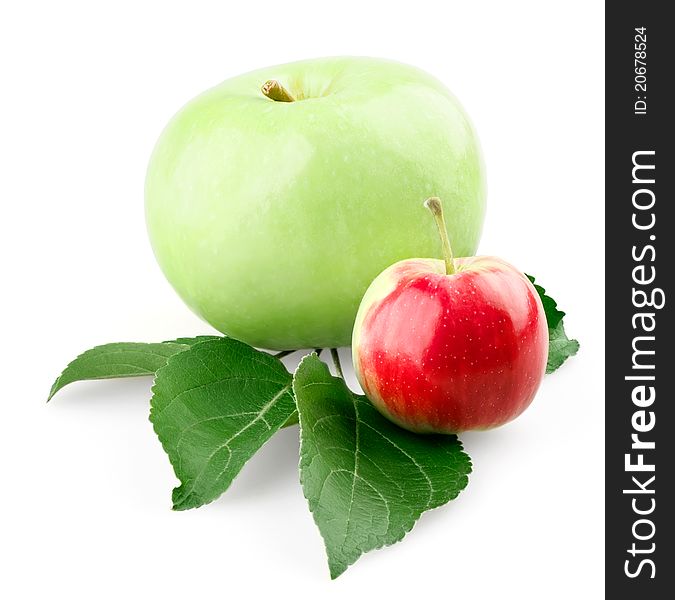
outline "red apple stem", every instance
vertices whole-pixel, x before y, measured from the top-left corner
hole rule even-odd
[[[335,367],[336,373],[339,377],[344,379],[343,372],[342,370],[338,352],[336,348],[331,348],[330,350],[333,361]]]
[[[430,197],[424,202],[424,206],[431,212],[435,220],[441,240],[444,261],[446,268],[446,274],[450,275],[456,273],[453,254],[448,235],[441,200],[437,197]]]
[[[295,99],[291,93],[277,80],[269,80],[263,84],[261,88],[262,93],[268,98],[274,101],[281,102],[294,102]]]

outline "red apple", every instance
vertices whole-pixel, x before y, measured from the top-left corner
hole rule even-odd
[[[425,204],[435,216],[443,243],[445,259],[413,259],[401,261],[386,269],[373,281],[362,300],[355,323],[352,344],[355,371],[365,393],[384,416],[410,431],[448,433],[495,427],[514,419],[530,405],[544,375],[548,351],[548,330],[544,310],[537,292],[525,275],[501,259],[489,256],[453,259],[448,240],[440,200],[431,197]]]

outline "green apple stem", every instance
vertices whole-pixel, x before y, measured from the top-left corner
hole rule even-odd
[[[336,373],[339,377],[344,379],[343,373],[338,353],[337,348],[331,348],[330,350],[333,361],[335,367]]]
[[[446,268],[446,274],[450,275],[456,273],[453,254],[448,235],[441,202],[438,197],[430,197],[424,202],[424,206],[431,212],[436,222],[441,240],[444,260]]]
[[[262,93],[268,98],[274,101],[281,102],[293,102],[296,100],[289,91],[277,80],[269,80],[263,84],[261,88]]]

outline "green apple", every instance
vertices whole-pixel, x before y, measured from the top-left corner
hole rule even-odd
[[[388,266],[405,258],[441,256],[441,246],[433,224],[419,207],[425,196],[443,197],[448,229],[457,256],[473,256],[479,240],[485,209],[484,171],[476,132],[455,97],[436,79],[413,67],[380,59],[344,57],[303,61],[254,71],[228,80],[192,100],[170,121],[157,143],[149,165],[146,182],[146,216],[151,243],[161,268],[180,296],[202,318],[223,333],[258,347],[286,349],[348,345],[360,300],[373,279]]]

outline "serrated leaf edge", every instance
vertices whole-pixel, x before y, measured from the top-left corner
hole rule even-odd
[[[545,374],[551,374],[559,370],[565,363],[568,359],[577,354],[580,348],[580,344],[578,340],[568,337],[564,327],[564,319],[567,313],[559,308],[556,300],[546,293],[546,289],[536,282],[536,278],[533,276],[525,273],[525,275],[537,292],[543,305],[543,300],[541,296],[545,296],[552,301],[554,310],[558,311],[561,315],[556,327],[552,327],[548,326],[548,317],[547,320],[547,326],[549,334],[549,343],[551,338],[551,334],[557,327],[561,327],[563,333],[569,342],[576,345],[574,351],[566,355],[558,366],[549,370],[547,358],[547,365],[545,370]]]
[[[313,519],[324,543],[331,580],[335,579],[345,572],[350,566],[354,564],[365,554],[399,543],[411,531],[424,513],[438,508],[457,498],[462,491],[467,487],[473,468],[472,458],[464,451],[464,445],[458,437],[459,452],[465,456],[468,462],[468,469],[465,475],[466,482],[457,492],[445,501],[435,504],[431,502],[425,509],[419,511],[411,511],[413,516],[409,527],[404,527],[402,533],[389,542],[384,542],[366,552],[362,552],[352,560],[348,561],[344,568],[338,571],[333,570],[326,540],[322,532],[313,509],[311,507],[311,502],[305,493],[304,476],[302,469],[303,451],[302,418],[298,419],[298,424],[300,444],[298,468],[303,495],[307,501]],[[297,367],[293,377],[292,384],[294,396],[298,398],[295,388],[295,375],[306,360],[313,356],[320,360],[317,354],[313,352],[303,357]],[[341,379],[330,374],[333,379]]]
[[[160,415],[162,411],[158,412],[152,404],[152,399],[155,395],[155,389],[157,385],[157,380],[163,370],[168,367],[172,359],[181,353],[177,353],[170,357],[166,364],[157,370],[151,390],[152,395],[151,398],[149,420],[158,439],[172,467],[174,474],[180,485],[176,486],[172,492],[172,497],[183,484],[177,473],[179,458],[169,451],[169,446],[160,434],[153,419],[154,414]],[[177,511],[189,510],[195,508],[200,508],[218,500],[222,495],[234,482],[241,472],[241,470],[235,474],[227,488],[217,496],[207,501],[184,506],[172,502],[172,510]],[[293,392],[292,386],[293,380],[291,378],[291,383],[282,390],[275,396],[274,401],[278,401],[283,395],[289,391]],[[214,339],[210,338],[188,346],[190,350],[200,345],[214,341]],[[270,440],[274,436],[270,436],[260,447],[259,450],[263,448]],[[271,409],[272,403],[270,400],[269,406]],[[243,428],[237,435],[244,431]],[[283,427],[283,425],[277,429],[277,431]],[[273,359],[274,355],[269,354]],[[283,365],[283,363],[278,359],[277,360]]]
[[[106,344],[99,344],[82,352],[69,362],[59,375],[51,386],[47,401],[48,402],[53,398],[56,393],[68,385],[81,381],[97,381],[99,380],[138,377],[147,377],[155,375],[151,372],[140,372],[136,374],[129,374],[112,377],[106,376],[88,378],[65,383],[61,386],[59,385],[60,381],[68,370],[87,353],[107,345],[114,344],[128,344],[137,343],[141,344],[144,342],[115,342]],[[189,345],[172,341],[158,342],[167,345],[174,345],[183,347],[186,349],[190,347]]]

